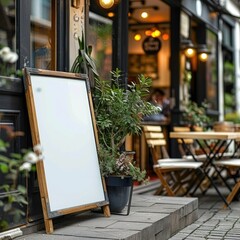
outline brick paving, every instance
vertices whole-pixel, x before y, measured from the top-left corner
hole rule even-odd
[[[64,239],[104,239],[147,240],[165,239],[176,240],[200,240],[204,239],[213,240],[240,240],[240,201],[233,201],[229,209],[223,209],[223,202],[217,194],[214,189],[210,189],[205,196],[201,194],[194,196],[198,198],[198,211],[196,201],[189,205],[186,201],[195,201],[187,198],[179,198],[171,197],[153,196],[154,192],[159,185],[159,180],[156,183],[149,186],[147,191],[140,188],[134,190],[133,204],[130,216],[114,216],[110,219],[102,217],[81,219],[80,223],[75,223],[72,225],[61,227],[55,231],[53,235],[46,235],[43,231],[33,234],[23,236],[18,239],[30,240],[51,239],[57,240]],[[157,223],[158,227],[153,227],[156,222],[151,219],[158,214],[162,220],[158,219]],[[225,188],[219,188],[222,193],[226,196],[228,193]],[[135,212],[139,215],[134,217]],[[165,218],[166,215],[170,217]],[[115,221],[111,223],[109,221]]]
[[[170,240],[200,240],[204,239],[213,240],[240,240],[240,201],[233,201],[229,208],[223,210],[223,203],[219,197],[216,193],[214,189],[210,189],[205,196],[199,195],[199,207],[198,214],[199,212],[199,217],[197,221],[178,232],[177,234],[170,238]],[[225,193],[226,189],[221,188],[221,192]]]
[[[184,228],[198,219],[198,198],[172,197],[134,194],[130,213],[128,216],[122,215],[113,215],[109,218],[104,217],[102,213],[87,211],[82,213],[65,216],[54,223],[54,232],[51,234],[46,234],[44,229],[33,233],[28,231],[31,229],[23,229],[24,235],[16,239],[21,240],[40,240],[44,239],[49,240],[69,240],[73,239],[92,240],[162,240],[166,240]]]

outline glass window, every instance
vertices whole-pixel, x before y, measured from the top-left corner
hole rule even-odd
[[[94,13],[90,12],[89,23],[89,39],[88,43],[93,46],[93,50],[92,55],[96,62],[98,72],[101,77],[105,79],[109,79],[110,77],[110,72],[112,69],[112,22],[111,20],[104,17],[98,15]]]
[[[17,60],[17,56],[15,52],[16,50],[16,31],[15,27],[16,11],[15,0],[7,0],[9,1],[0,0],[0,49],[2,49],[5,47],[9,47],[7,55],[3,56],[1,51],[0,62],[0,75],[7,76],[9,76],[15,73],[16,68],[15,64]],[[11,56],[15,58],[13,59],[8,61],[6,57],[8,55],[9,58],[11,54]]]
[[[54,45],[55,41],[54,40],[54,22],[52,18],[52,0],[31,0],[31,50],[32,56],[30,65],[37,68],[55,70]]]
[[[46,20],[51,21],[51,13],[50,15],[51,11],[51,2],[48,0],[43,0],[42,7],[42,18]]]
[[[215,34],[209,30],[207,32],[207,46],[208,46],[211,53],[209,56],[207,63],[206,83],[207,95],[207,100],[210,105],[210,108],[214,110],[217,110],[218,108],[218,97],[217,92],[218,94],[217,83],[217,38],[216,34]]]
[[[232,27],[227,24],[224,21],[223,26],[223,45],[227,46],[228,47],[232,47],[233,43],[232,45]]]

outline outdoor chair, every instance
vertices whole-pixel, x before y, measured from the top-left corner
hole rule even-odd
[[[240,167],[240,159],[230,159],[226,160],[222,160],[216,161],[213,163],[220,168],[222,169],[220,170],[226,169],[227,171],[227,177],[226,182],[230,176],[233,179],[235,183],[235,184],[232,189],[232,190],[229,194],[226,199],[226,201],[228,204],[229,205],[237,195],[239,193],[240,187],[239,169]],[[225,203],[224,207],[226,208],[227,206]]]
[[[152,156],[154,165],[153,168],[161,183],[161,187],[157,191],[155,194],[165,193],[169,196],[174,196],[180,193],[185,194],[189,192],[190,188],[188,188],[192,185],[194,178],[196,182],[197,175],[194,174],[195,170],[200,168],[203,162],[196,162],[192,160],[188,160],[181,158],[170,158],[166,148],[166,141],[164,135],[160,126],[154,126],[144,125],[143,129],[147,144],[150,149]]]
[[[178,148],[180,153],[182,157],[183,158],[187,160],[193,160],[203,162],[206,160],[206,155],[197,153],[196,149],[194,145],[194,139],[188,138],[190,139],[184,139],[184,144],[182,140],[183,139],[177,139],[178,144]],[[191,131],[190,127],[184,126],[174,126],[173,129],[174,132],[189,132]],[[210,185],[209,179],[205,178],[200,187],[201,192],[203,193],[207,190]],[[200,127],[196,128],[195,126],[194,131],[202,131],[202,128]]]
[[[178,144],[178,148],[180,153],[182,157],[183,158],[187,160],[194,160],[195,157],[195,159],[198,161],[204,161],[206,158],[205,154],[197,154],[196,151],[194,144],[194,140],[192,139],[185,139],[184,142],[180,139],[177,139]],[[191,131],[190,127],[180,126],[175,126],[174,128],[173,126],[173,131],[178,132],[189,132]],[[194,157],[193,159],[193,157],[191,153],[194,153]]]

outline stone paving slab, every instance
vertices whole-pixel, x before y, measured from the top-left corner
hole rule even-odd
[[[198,216],[198,198],[187,198],[163,197],[148,195],[137,195],[133,194],[131,211],[128,216],[116,215],[112,214],[110,218],[103,217],[103,214],[89,211],[84,213],[65,217],[58,223],[54,223],[54,233],[48,235],[43,231],[22,236],[15,239],[22,240],[36,240],[40,239],[53,240],[85,239],[87,240],[92,239],[105,240],[109,239],[116,240],[163,240],[168,239],[182,229],[197,220]]]
[[[203,239],[214,240],[240,240],[240,201],[236,201],[231,203],[230,208],[223,209],[223,202],[220,198],[216,193],[214,189],[210,189],[205,196],[199,195],[199,217],[197,221],[178,232],[178,233],[170,238],[170,240],[192,240],[196,239],[199,240]],[[224,195],[228,195],[227,189],[219,187]]]

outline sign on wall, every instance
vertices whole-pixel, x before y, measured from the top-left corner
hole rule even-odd
[[[150,55],[153,54],[157,54],[160,50],[162,45],[160,40],[158,38],[154,38],[150,36],[146,38],[145,38],[142,45],[143,49],[145,53]]]

